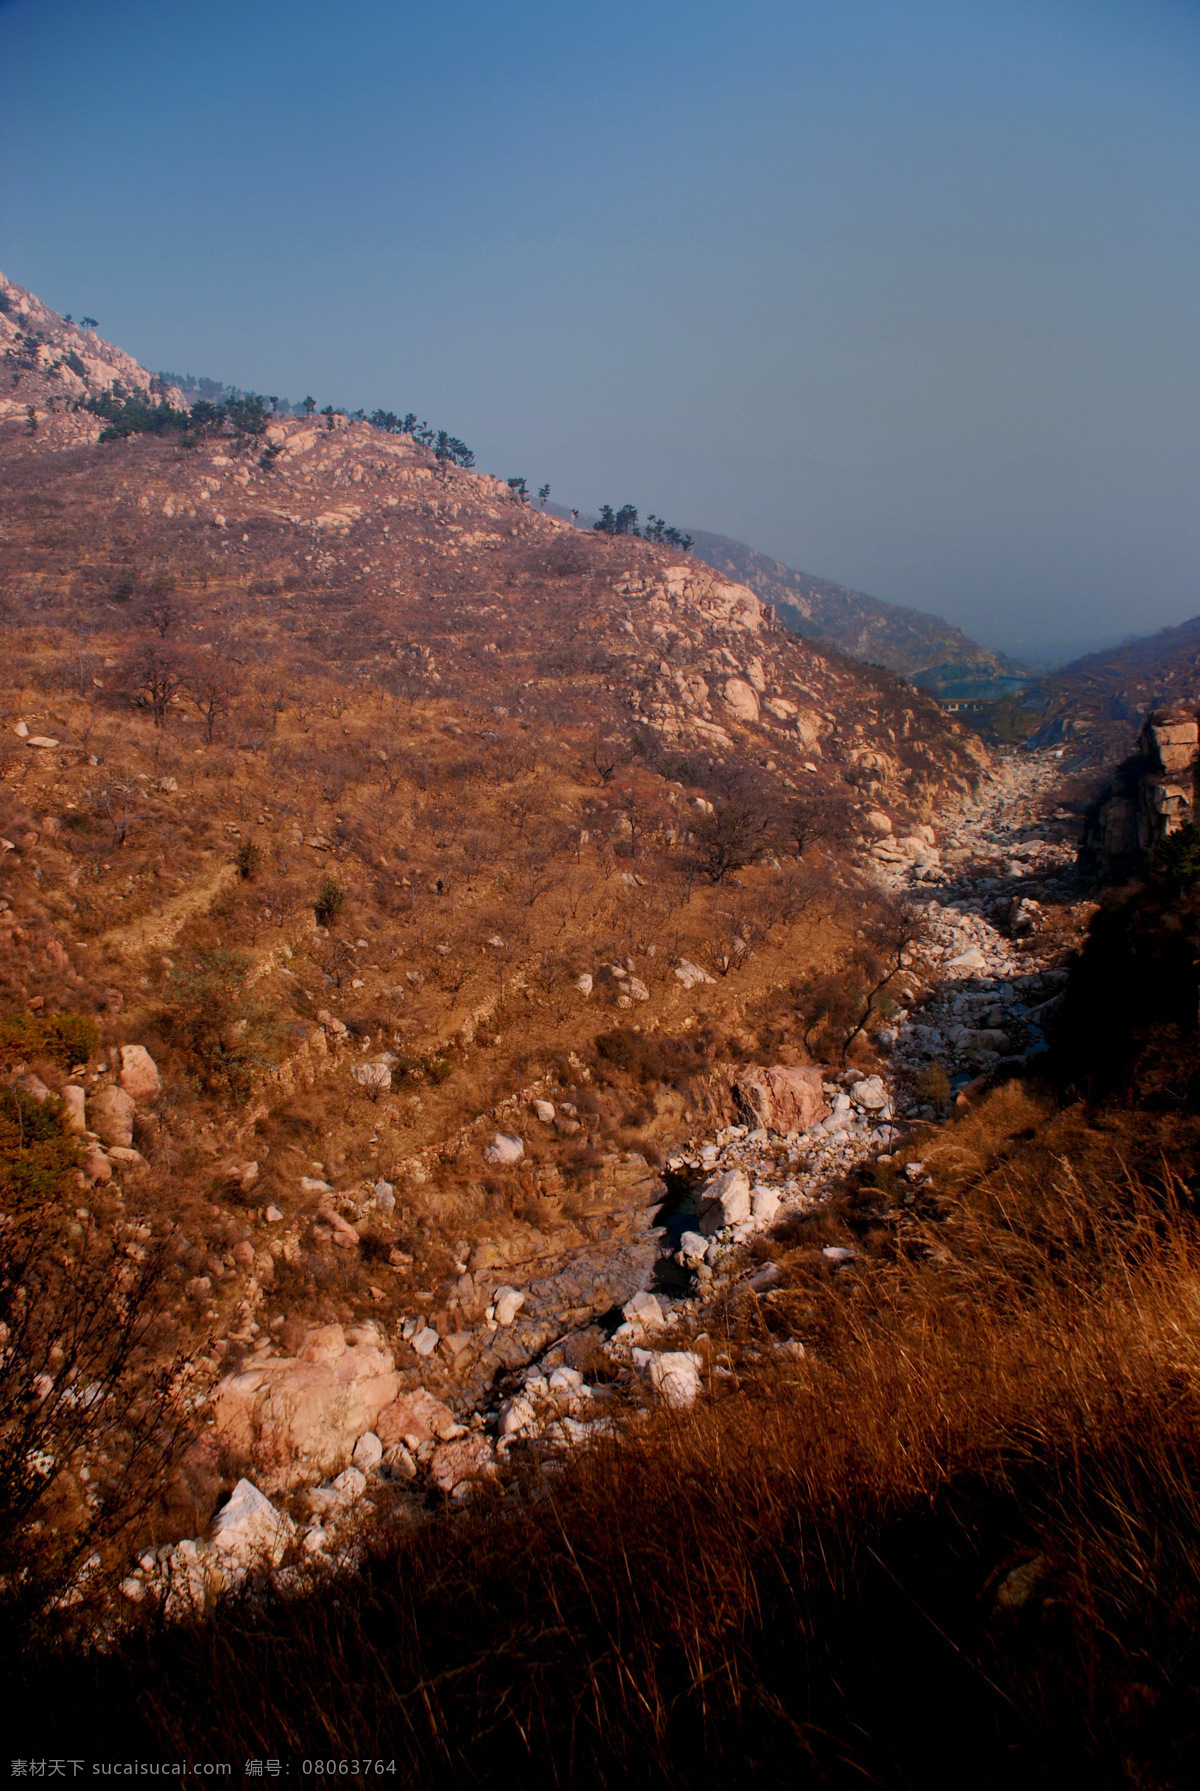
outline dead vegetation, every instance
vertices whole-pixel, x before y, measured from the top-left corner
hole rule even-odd
[[[203,1628],[135,1636],[117,1658],[56,1666],[46,1681],[97,1738],[117,1706],[170,1752],[384,1753],[422,1782],[502,1783],[533,1768],[561,1783],[611,1783],[636,1774],[659,1783],[927,1782],[952,1769],[987,1785],[1047,1784],[1083,1770],[1091,1783],[1184,1786],[1190,1774],[1197,1712],[1197,1613],[1200,1236],[1176,1184],[1120,1173],[1114,1152],[1085,1172],[1061,1156],[1056,1177],[1023,1174],[1020,1135],[1044,1100],[1013,1092],[938,1164],[943,1250],[912,1249],[833,1270],[811,1246],[841,1223],[835,1213],[807,1242],[781,1240],[785,1291],[735,1302],[705,1345],[718,1368],[713,1401],[689,1414],[646,1417],[618,1447],[598,1449],[526,1497],[519,1484],[436,1528],[384,1540],[355,1579],[288,1600],[229,1607]],[[806,1304],[821,1338],[804,1355],[771,1349],[771,1312],[782,1298]]]

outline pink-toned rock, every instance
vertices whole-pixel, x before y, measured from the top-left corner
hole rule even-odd
[[[120,1048],[121,1067],[119,1074],[120,1085],[137,1103],[155,1100],[161,1091],[161,1081],[158,1068],[146,1049],[139,1045],[125,1045]]]
[[[824,1072],[820,1066],[785,1067],[785,1065],[751,1069],[740,1077],[736,1085],[736,1093],[756,1125],[780,1134],[804,1131],[828,1115],[830,1109],[822,1088]]]
[[[471,1482],[494,1472],[494,1460],[491,1442],[484,1436],[477,1433],[439,1446],[430,1459],[429,1469],[432,1482],[447,1496],[462,1496],[469,1488]]]
[[[402,1395],[381,1414],[376,1426],[376,1433],[386,1448],[402,1443],[406,1438],[415,1438],[417,1444],[435,1440],[451,1433],[458,1428],[456,1419],[448,1406],[436,1399],[422,1388]]]
[[[315,1329],[309,1333],[302,1343],[297,1353],[297,1361],[310,1364],[336,1364],[346,1352],[348,1347],[343,1327],[335,1323]]]
[[[316,1329],[305,1340],[297,1357],[271,1360],[221,1382],[212,1402],[217,1440],[233,1455],[254,1465],[260,1485],[275,1493],[340,1472],[351,1460],[356,1441],[366,1432],[379,1433],[378,1416],[396,1400],[401,1388],[390,1353],[372,1340],[348,1345],[340,1325]]]
[[[332,1230],[334,1244],[343,1248],[357,1248],[361,1241],[357,1231],[334,1209],[326,1204],[318,1208],[317,1218]]]
[[[87,1104],[92,1128],[106,1144],[127,1147],[132,1146],[132,1128],[136,1105],[135,1100],[126,1090],[112,1085],[101,1089]]]
[[[722,693],[725,704],[737,719],[744,722],[754,723],[759,720],[759,696],[752,684],[741,678],[733,677],[725,681]]]
[[[105,1183],[111,1179],[112,1167],[104,1153],[97,1148],[93,1148],[89,1153],[85,1163],[84,1174],[93,1185]]]

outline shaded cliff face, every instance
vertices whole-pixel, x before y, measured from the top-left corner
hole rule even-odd
[[[961,630],[938,617],[878,599],[794,569],[736,540],[700,531],[694,534],[693,553],[715,568],[749,586],[765,602],[772,605],[779,620],[794,633],[864,661],[887,667],[907,677],[926,672],[923,683],[940,693],[942,686],[992,686],[996,680],[1019,674],[1021,668],[1007,658],[980,646]]]
[[[1197,822],[1197,776],[1200,769],[1200,721],[1195,705],[1150,711],[1140,733],[1134,753],[1120,767],[1108,788],[1100,796],[1087,823],[1086,845],[1109,876],[1129,874],[1160,861],[1168,841]]]

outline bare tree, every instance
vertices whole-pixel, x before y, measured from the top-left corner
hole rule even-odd
[[[107,785],[94,796],[97,808],[108,822],[113,832],[115,844],[119,847],[124,845],[135,805],[133,794],[126,785]]]
[[[51,1208],[40,1214],[0,1218],[0,1573],[9,1615],[35,1621],[48,1613],[75,1612],[87,1622],[87,1606],[71,1588],[90,1552],[125,1535],[154,1502],[186,1438],[186,1378],[170,1322],[170,1239],[166,1234],[131,1242],[88,1221],[65,1230],[59,1214]]]
[[[156,728],[163,725],[167,712],[183,685],[183,662],[178,654],[156,642],[149,642],[137,651],[127,669],[132,686],[134,703],[149,710]]]
[[[696,857],[701,871],[713,884],[720,884],[732,872],[745,866],[757,858],[765,843],[769,827],[768,817],[761,801],[753,793],[735,793],[716,802],[711,813],[703,815],[693,824],[692,834]]]
[[[187,690],[203,721],[206,743],[212,745],[219,725],[228,714],[237,691],[237,682],[224,662],[197,656],[188,663],[186,679]]]

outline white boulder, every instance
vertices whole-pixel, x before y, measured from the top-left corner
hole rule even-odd
[[[665,1316],[659,1301],[655,1295],[645,1290],[638,1290],[622,1308],[623,1317],[629,1323],[639,1325],[644,1329],[660,1328],[665,1322]]]
[[[700,966],[685,958],[680,960],[674,969],[674,976],[688,989],[701,984],[714,983],[716,979]]]
[[[749,1178],[742,1168],[734,1168],[718,1176],[706,1185],[699,1197],[701,1211],[698,1226],[699,1231],[707,1237],[722,1229],[741,1223],[750,1218],[751,1212]]]
[[[635,1348],[632,1353],[633,1362],[656,1393],[669,1405],[678,1409],[690,1406],[702,1391],[701,1368],[703,1359],[694,1351],[679,1351],[656,1353]]]
[[[383,1445],[378,1435],[372,1432],[366,1432],[357,1441],[352,1456],[352,1465],[367,1474],[378,1465],[383,1459]]]
[[[148,1052],[142,1045],[121,1045],[119,1079],[120,1085],[136,1102],[153,1101],[161,1091],[161,1078],[156,1064]]]
[[[268,1498],[247,1478],[238,1481],[228,1502],[217,1514],[212,1527],[212,1540],[215,1548],[237,1566],[242,1568],[264,1564],[274,1566],[279,1564],[295,1532],[293,1521],[273,1506]]]
[[[779,1194],[773,1189],[765,1186],[756,1186],[751,1193],[751,1216],[758,1224],[770,1225],[777,1216],[781,1203]]]
[[[490,1164],[498,1166],[506,1166],[515,1164],[523,1159],[525,1152],[524,1141],[518,1136],[497,1132],[483,1151],[484,1158]]]
[[[497,1289],[493,1297],[492,1305],[495,1322],[502,1327],[508,1327],[513,1323],[521,1307],[525,1302],[526,1294],[522,1291],[506,1285]]]

